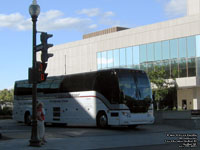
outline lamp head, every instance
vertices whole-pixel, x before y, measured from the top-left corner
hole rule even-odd
[[[37,18],[39,16],[40,12],[40,6],[38,5],[36,0],[33,0],[32,4],[29,6],[29,12],[32,18],[35,18],[33,17]]]

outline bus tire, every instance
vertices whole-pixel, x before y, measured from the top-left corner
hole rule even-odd
[[[108,119],[106,113],[104,111],[100,111],[97,115],[97,121],[96,119],[97,127],[101,128],[105,128],[108,127]]]
[[[31,125],[31,117],[30,112],[26,112],[24,116],[24,121],[25,125]]]

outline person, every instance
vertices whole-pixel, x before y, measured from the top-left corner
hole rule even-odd
[[[38,138],[41,142],[41,144],[45,144],[47,141],[45,139],[45,129],[44,122],[45,118],[44,114],[43,103],[39,102],[41,103],[38,103],[37,108],[37,124]]]

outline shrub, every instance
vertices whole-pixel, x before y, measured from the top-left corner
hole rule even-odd
[[[0,108],[0,115],[4,115],[3,116],[7,115],[11,116],[12,114],[12,108],[9,107],[5,107],[1,110]]]

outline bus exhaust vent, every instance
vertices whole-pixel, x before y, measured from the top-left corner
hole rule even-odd
[[[59,121],[60,119],[60,107],[53,107],[53,120],[55,121]]]

